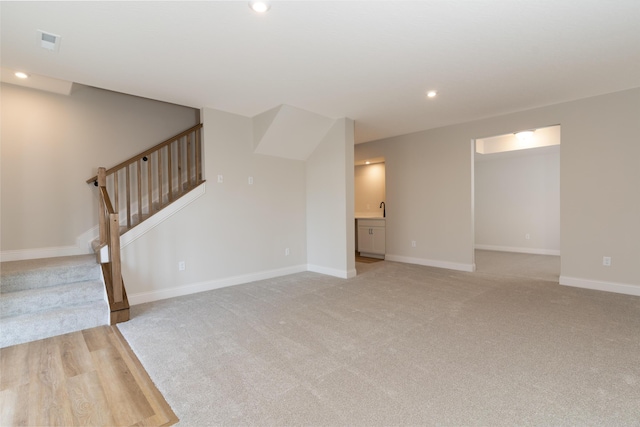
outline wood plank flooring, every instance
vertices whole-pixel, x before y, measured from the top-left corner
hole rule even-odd
[[[103,326],[91,329],[0,349],[0,426],[32,426],[36,425],[55,426],[169,426],[177,423],[178,419],[157,389],[136,357],[116,327]]]

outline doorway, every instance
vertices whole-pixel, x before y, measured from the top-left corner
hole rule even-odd
[[[364,160],[354,164],[354,205],[356,262],[361,264],[366,263],[373,263],[384,259],[386,248],[386,167],[384,157]]]
[[[473,257],[476,271],[493,274],[539,278],[558,281],[560,272],[560,125],[528,130],[522,134],[518,132],[474,140],[473,184],[474,250]]]

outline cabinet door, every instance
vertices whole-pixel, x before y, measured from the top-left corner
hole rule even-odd
[[[386,247],[385,228],[383,227],[371,227],[372,232],[371,237],[372,237],[371,242],[371,248],[370,253],[379,254],[385,254]]]
[[[359,226],[358,229],[358,252],[365,252],[369,253],[373,250],[372,237],[370,231],[371,227]]]

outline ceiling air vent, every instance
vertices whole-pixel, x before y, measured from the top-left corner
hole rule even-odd
[[[57,35],[45,32],[41,30],[37,30],[37,41],[39,46],[49,51],[54,52],[58,52],[60,45],[60,41],[61,37]]]

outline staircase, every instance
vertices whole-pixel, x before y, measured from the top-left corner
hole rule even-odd
[[[86,181],[98,187],[99,213],[99,239],[91,244],[103,268],[103,272],[111,314],[109,323],[113,324],[129,320],[129,306],[121,273],[120,251],[121,247],[121,236],[155,215],[205,182],[202,175],[202,151],[201,134],[202,124],[199,124],[109,169],[100,166],[97,175]]]
[[[6,262],[0,264],[0,348],[103,325],[109,324],[109,309],[99,264],[96,263],[93,255],[77,256]]]
[[[100,237],[93,246],[97,256],[91,255],[5,262],[0,264],[0,348],[107,324],[114,324],[129,320],[129,305],[121,273],[120,237],[152,217],[163,219],[163,209],[182,198],[181,203],[189,198],[184,196],[203,185],[202,162],[201,123],[109,169],[99,168],[97,175],[86,181],[98,188]]]

